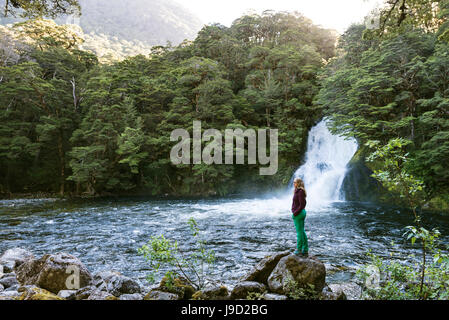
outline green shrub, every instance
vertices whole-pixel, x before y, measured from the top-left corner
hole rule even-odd
[[[165,286],[169,287],[175,285],[175,278],[182,278],[197,290],[203,289],[210,277],[210,273],[215,263],[215,254],[213,250],[207,250],[205,241],[200,237],[197,223],[192,217],[189,221],[189,225],[192,235],[195,240],[195,246],[189,255],[185,255],[180,249],[177,242],[167,239],[162,235],[156,237],[152,237],[148,244],[141,247],[137,252],[145,257],[152,272],[146,277],[151,284],[155,283],[156,277],[163,267],[170,269],[165,274]]]

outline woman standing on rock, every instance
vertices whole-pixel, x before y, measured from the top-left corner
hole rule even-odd
[[[302,179],[296,178],[294,181],[294,194],[292,208],[293,218],[297,234],[297,249],[295,250],[295,254],[303,257],[307,257],[309,248],[308,247],[308,241],[307,236],[304,229],[304,225],[306,216],[306,209],[305,211],[307,193],[305,189],[304,183]]]

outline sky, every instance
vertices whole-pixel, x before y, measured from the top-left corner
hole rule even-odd
[[[342,33],[354,22],[362,22],[364,17],[378,4],[383,2],[379,0],[223,0],[189,0],[185,1],[177,0],[187,7],[201,19],[203,23],[207,24],[217,22],[229,27],[233,21],[237,18],[248,12],[248,10],[253,9],[260,13],[265,10],[288,11],[299,11],[315,23],[324,27],[334,29]]]

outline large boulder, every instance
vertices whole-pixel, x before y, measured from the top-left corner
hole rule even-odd
[[[23,248],[14,248],[12,249],[8,249],[8,250],[4,252],[2,256],[0,256],[0,263],[3,267],[3,271],[2,272],[6,273],[11,272],[16,268],[25,262],[31,259],[34,259],[34,255],[29,251]]]
[[[290,254],[290,251],[283,251],[285,252],[275,253],[262,259],[254,268],[241,278],[241,281],[253,281],[265,284],[267,285],[268,278],[278,263],[279,263],[280,259]]]
[[[81,288],[86,286],[91,282],[92,278],[91,274],[78,258],[65,253],[45,254],[40,260],[28,260],[16,268],[16,273],[19,283],[23,285],[35,285],[56,294],[63,290],[77,289],[72,287],[77,285]]]
[[[262,294],[266,292],[267,288],[264,284],[256,282],[250,281],[244,281],[246,282],[241,282],[236,285],[232,291],[231,294],[230,298],[233,300],[242,299],[247,299],[250,293]]]
[[[270,291],[283,295],[286,294],[285,289],[289,282],[290,281],[294,281],[295,286],[302,288],[309,288],[311,284],[316,292],[321,292],[325,285],[326,270],[324,264],[316,258],[303,258],[292,254],[281,259],[267,280]]]

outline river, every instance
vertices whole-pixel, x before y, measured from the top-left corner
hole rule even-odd
[[[296,235],[290,211],[292,191],[289,187],[282,195],[271,195],[256,197],[234,197],[207,199],[174,199],[114,198],[86,200],[58,200],[52,199],[0,201],[0,253],[12,247],[26,247],[39,257],[47,253],[65,252],[75,255],[93,272],[108,270],[117,270],[144,283],[149,270],[143,257],[138,255],[137,250],[149,240],[151,236],[163,235],[167,238],[178,241],[181,249],[188,252],[192,245],[188,221],[191,217],[195,218],[208,247],[215,251],[217,260],[213,275],[224,282],[232,285],[262,258],[272,252],[295,249]],[[339,272],[328,272],[328,283],[350,281],[359,266],[369,261],[366,255],[368,250],[386,257],[390,255],[392,240],[396,243],[395,252],[407,254],[420,252],[403,238],[404,228],[413,223],[412,214],[406,210],[376,204],[345,201],[340,189],[345,173],[345,166],[358,148],[353,142],[332,136],[321,122],[310,134],[308,151],[304,163],[294,175],[303,177],[309,190],[306,225],[306,231],[309,238],[310,254],[316,256],[326,264],[329,270],[339,268]],[[424,214],[424,222],[428,228],[438,228],[443,235],[449,234],[449,217],[435,213]],[[448,243],[448,238],[444,237],[443,242]]]

